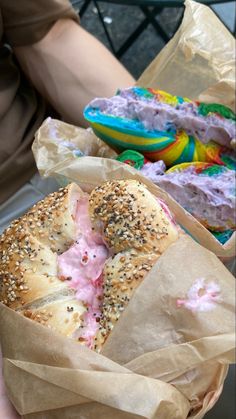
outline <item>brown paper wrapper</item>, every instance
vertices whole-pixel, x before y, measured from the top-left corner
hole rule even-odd
[[[147,69],[144,72],[138,81],[138,85],[160,89],[176,95],[185,96],[191,99],[198,99],[202,101],[221,103],[235,109],[235,40],[233,36],[209,7],[190,0],[185,0],[185,11],[182,23],[179,29],[171,40],[162,50]]]
[[[44,122],[38,132],[36,132],[36,139],[37,144],[33,144],[33,150],[38,168],[41,173],[43,170],[43,177],[51,176],[51,169],[55,167],[59,167],[67,162],[77,161],[81,151],[81,155],[95,156],[93,157],[116,158],[117,153],[114,151],[102,141],[93,134],[92,130],[80,128],[48,117]]]
[[[133,418],[162,419],[170,418],[185,419],[189,414],[191,418],[202,418],[207,410],[215,403],[221,392],[228,365],[234,361],[235,338],[234,333],[234,278],[217,258],[185,234],[163,254],[137,290],[103,348],[102,353],[98,354],[68,338],[65,338],[1,305],[0,310],[1,319],[0,332],[3,356],[3,371],[10,399],[23,418],[80,418]],[[211,310],[198,310],[194,311],[178,306],[178,300],[186,297],[191,287],[199,278],[203,278],[207,284],[213,281],[219,286],[219,301],[214,304]]]

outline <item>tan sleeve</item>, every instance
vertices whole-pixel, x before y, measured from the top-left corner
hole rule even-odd
[[[1,10],[3,21],[3,29],[6,40],[11,46],[23,46],[33,44],[41,40],[47,33],[58,19],[65,18],[69,18],[79,22],[79,17],[68,0],[19,0],[15,1],[11,0],[0,0]]]

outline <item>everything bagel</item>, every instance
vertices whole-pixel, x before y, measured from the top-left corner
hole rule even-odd
[[[152,195],[144,185],[134,180],[109,181],[96,188],[89,195],[81,190],[76,184],[72,184],[53,193],[35,205],[27,214],[12,223],[0,238],[0,301],[23,315],[64,335],[75,339],[91,348],[99,351],[140,283],[167,247],[178,239],[179,231],[166,205]]]

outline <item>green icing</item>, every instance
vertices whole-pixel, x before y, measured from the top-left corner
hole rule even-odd
[[[229,108],[223,105],[214,103],[207,104],[205,103],[200,103],[198,107],[198,111],[200,115],[206,116],[210,113],[214,113],[218,114],[227,119],[229,119],[236,120],[236,116],[234,112]]]
[[[236,159],[233,157],[225,155],[221,155],[221,160],[228,169],[235,170],[236,172]]]
[[[228,170],[223,166],[217,165],[214,165],[210,166],[205,169],[204,168],[200,174],[204,175],[213,176],[218,175],[226,170]]]
[[[144,163],[144,157],[142,154],[132,150],[126,150],[116,157],[116,160],[126,163],[136,168],[136,169],[140,169],[143,167]]]

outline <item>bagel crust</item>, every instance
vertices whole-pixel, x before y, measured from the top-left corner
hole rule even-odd
[[[22,217],[12,223],[0,238],[0,301],[4,304],[30,319],[38,322],[62,334],[73,338],[95,350],[99,351],[133,295],[135,290],[167,247],[178,238],[179,229],[175,224],[169,211],[163,202],[155,198],[142,183],[132,180],[119,180],[105,183],[93,190],[89,197],[75,183],[60,189],[39,202]],[[96,290],[96,308],[90,306],[85,296],[85,290]],[[86,275],[87,262],[93,267],[97,263],[95,270],[96,277],[81,278],[82,273]],[[86,330],[89,315],[93,322],[93,335],[86,336]],[[81,270],[67,264],[68,252],[78,266],[83,263]],[[63,262],[68,272],[61,274],[59,264]],[[81,245],[84,253],[82,259],[76,252]],[[79,291],[77,284],[85,283],[85,288]],[[93,252],[92,257],[88,256],[91,248]],[[96,248],[101,252],[96,254]],[[84,250],[87,245],[88,251]]]
[[[86,309],[81,302],[74,300],[75,291],[69,290],[65,281],[61,281],[57,275],[57,255],[65,251],[76,239],[77,234],[75,221],[76,203],[83,193],[77,185],[71,184],[66,188],[62,188],[46,197],[43,201],[38,202],[27,214],[12,223],[1,236],[0,241],[0,301],[11,308],[16,310],[27,317],[46,325],[66,335],[68,330],[69,335],[78,328],[78,323],[73,322],[77,312],[79,318]],[[61,298],[68,298],[67,303],[63,310],[55,310],[55,304],[62,304]]]
[[[153,196],[143,184],[134,180],[123,180],[121,181],[107,182],[93,191],[90,196],[90,215],[96,229],[103,229],[104,238],[108,247],[113,249],[114,254],[125,250],[134,249],[144,252],[152,252],[160,254],[167,248],[169,244],[177,239],[178,235],[178,231],[168,210],[164,203]]]

